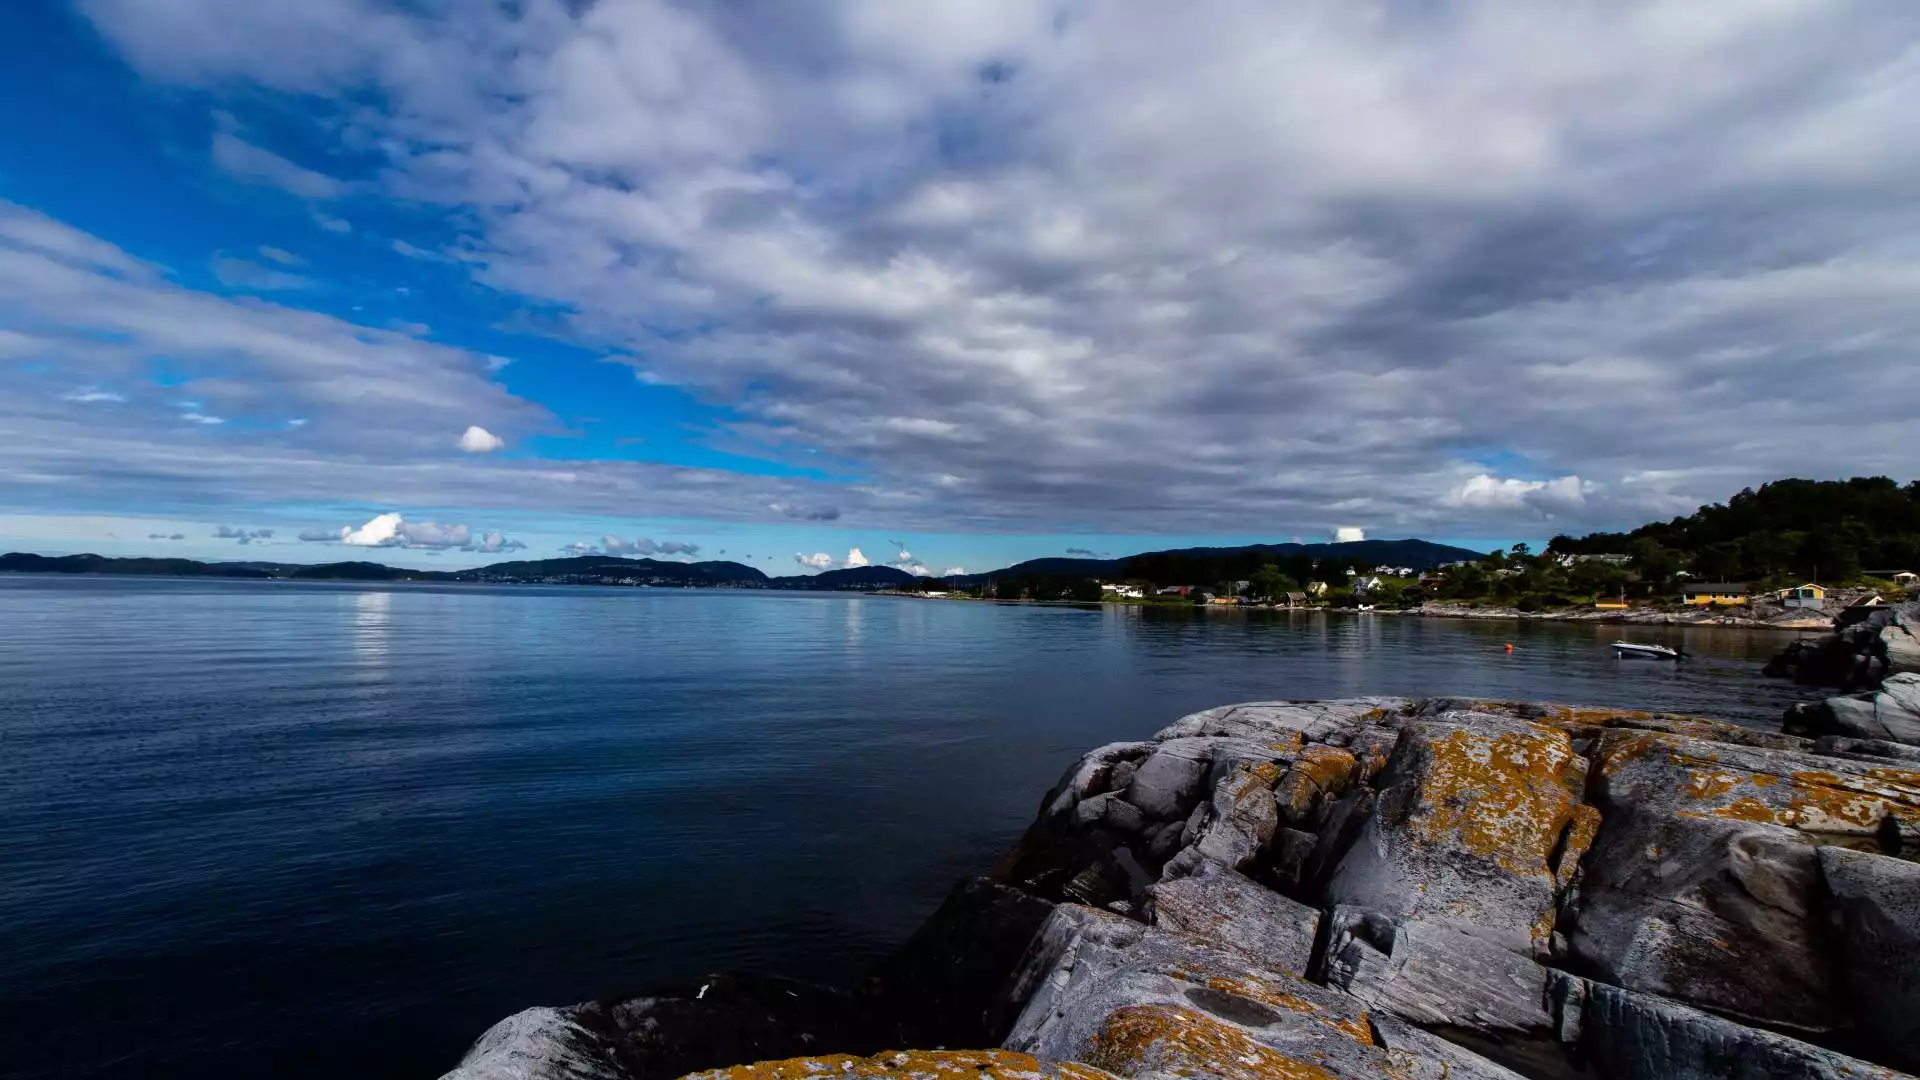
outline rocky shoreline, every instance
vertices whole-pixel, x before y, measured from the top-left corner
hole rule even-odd
[[[1230,705],[1183,718],[1146,741],[1111,744],[1086,754],[1046,796],[1034,824],[990,877],[961,883],[937,913],[856,992],[720,974],[683,994],[526,1010],[483,1034],[449,1080],[648,1080],[689,1075],[716,1080],[823,1076],[1365,1078],[1898,1077],[1920,1060],[1920,726],[1858,727],[1859,709],[1800,718],[1811,738],[1684,716],[1483,701],[1375,699]],[[1871,716],[1920,703],[1920,676],[1896,675],[1869,706]]]

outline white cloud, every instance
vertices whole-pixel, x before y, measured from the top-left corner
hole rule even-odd
[[[469,453],[487,453],[503,448],[506,441],[481,427],[474,425],[468,427],[458,441],[459,449]]]
[[[830,554],[819,552],[811,555],[796,553],[794,557],[796,562],[801,566],[816,570],[824,570],[832,568],[835,564]]]
[[[211,147],[212,159],[219,168],[238,179],[251,183],[278,188],[298,196],[313,199],[335,199],[347,193],[347,185],[338,179],[304,167],[248,142],[229,132],[215,133]]]
[[[665,555],[696,555],[700,549],[698,544],[671,540],[657,541],[644,536],[629,540],[611,535],[602,536],[599,546],[583,545],[596,553],[624,556],[629,555],[642,556]]]
[[[216,279],[228,287],[253,291],[273,291],[309,288],[314,284],[309,278],[263,265],[253,261],[219,254],[211,260],[211,269]]]
[[[1469,479],[1448,493],[1445,501],[1450,505],[1476,511],[1499,511],[1532,510],[1546,517],[1578,509],[1585,504],[1590,487],[1577,476],[1567,476],[1548,481],[1526,481],[1510,478],[1498,478],[1484,473]]]
[[[346,234],[354,231],[351,223],[345,220],[316,213],[314,220],[317,225],[324,230],[338,234]]]
[[[374,547],[395,545],[400,542],[400,528],[404,521],[402,514],[389,512],[378,515],[359,527],[342,527],[338,533],[338,542],[351,546]]]
[[[275,531],[271,528],[259,529],[250,529],[225,525],[216,526],[213,537],[217,539],[232,539],[243,545],[272,539]],[[157,536],[150,536],[149,539],[157,539]]]
[[[298,256],[283,249],[266,245],[261,245],[256,249],[262,258],[288,266],[300,266],[305,265],[305,260]]]
[[[78,403],[124,403],[127,399],[124,395],[89,386],[60,395],[61,400]]]
[[[464,524],[443,525],[433,521],[409,522],[399,512],[386,512],[378,515],[357,527],[343,526],[336,530],[316,529],[302,530],[299,540],[313,542],[333,542],[356,547],[393,547],[434,551],[457,550],[492,554],[523,549],[527,546],[520,541],[507,538],[497,531],[479,533]]]
[[[869,561],[859,547],[855,547],[850,549],[843,563],[844,568],[857,568],[869,565]]]
[[[964,566],[948,566],[940,576],[945,577],[964,576],[967,572]]]
[[[1340,543],[1357,542],[1365,539],[1365,530],[1357,526],[1338,526],[1334,531],[1334,543]]]
[[[186,411],[181,414],[181,419],[196,424],[207,426],[223,425],[226,421],[221,417],[204,414],[196,411]]]

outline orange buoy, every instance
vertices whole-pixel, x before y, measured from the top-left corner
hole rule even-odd
[[[1510,654],[1514,652],[1514,646],[1510,643],[1505,644],[1505,652]]]

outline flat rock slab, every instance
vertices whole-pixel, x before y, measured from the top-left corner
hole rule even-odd
[[[1281,895],[1224,866],[1209,861],[1190,876],[1160,883],[1149,889],[1153,925],[1186,934],[1245,954],[1264,966],[1295,975],[1307,974],[1320,917],[1319,911]]]
[[[1548,969],[1518,954],[1459,930],[1416,920],[1400,921],[1341,907],[1333,913],[1326,974],[1328,984],[1348,992],[1375,1009],[1384,1010],[1422,1027],[1450,1028],[1492,1038],[1547,1036],[1554,1024],[1544,1005]]]

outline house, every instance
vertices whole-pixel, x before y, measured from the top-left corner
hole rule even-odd
[[[1101,589],[1104,597],[1109,598],[1134,599],[1140,599],[1144,597],[1144,591],[1139,587],[1122,583],[1101,583]]]
[[[1708,582],[1690,582],[1682,587],[1682,603],[1691,606],[1740,605],[1748,603],[1748,588],[1743,584]]]
[[[1284,594],[1284,600],[1287,606],[1292,607],[1296,607],[1305,606],[1308,602],[1308,597],[1305,592],[1297,591],[1289,591]]]
[[[1828,591],[1825,587],[1810,583],[1786,589],[1772,595],[1783,607],[1819,610],[1823,607]]]
[[[1891,580],[1895,586],[1904,589],[1911,590],[1920,585],[1920,575],[1910,571],[1901,571],[1891,575]]]
[[[1320,581],[1313,581],[1306,584],[1306,592],[1315,599],[1320,599],[1324,598],[1328,590],[1327,583]]]
[[[1191,588],[1190,586],[1168,586],[1155,589],[1155,595],[1164,596],[1187,596]]]

